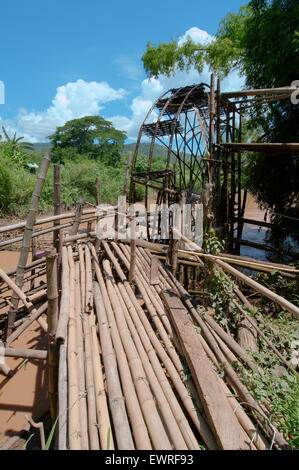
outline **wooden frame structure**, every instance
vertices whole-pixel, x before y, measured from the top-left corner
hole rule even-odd
[[[202,202],[204,207],[204,228],[215,228],[216,233],[225,238],[227,250],[238,252],[242,239],[242,232],[245,221],[244,216],[246,200],[246,190],[243,191],[241,182],[242,168],[242,151],[252,151],[299,155],[299,143],[247,143],[242,141],[242,118],[245,111],[254,106],[259,106],[289,98],[296,88],[284,87],[273,89],[243,90],[235,92],[221,92],[221,82],[211,75],[210,85],[203,83],[170,90],[159,97],[150,109],[140,128],[131,170],[130,203],[135,202],[135,185],[143,185],[145,189],[145,205],[148,213],[150,200],[149,193],[150,187],[158,191],[156,203],[169,205],[180,200],[184,193],[187,203]],[[140,144],[143,138],[151,138],[146,172],[137,172]],[[154,171],[153,164],[156,143],[164,146],[167,150],[164,170]]]

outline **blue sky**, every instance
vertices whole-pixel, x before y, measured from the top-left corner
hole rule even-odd
[[[196,40],[207,40],[216,33],[219,22],[229,12],[236,12],[245,1],[231,0],[226,1],[214,0],[209,2],[200,0],[153,0],[149,2],[130,0],[125,1],[77,0],[17,0],[13,2],[1,2],[0,13],[0,42],[1,46],[0,79],[5,85],[5,104],[0,104],[0,126],[4,124],[10,134],[15,131],[32,142],[45,141],[47,136],[59,125],[63,125],[67,120],[92,114],[99,114],[112,121],[115,126],[127,132],[129,141],[134,140],[146,111],[157,97],[169,88],[208,80],[208,69],[200,77],[194,69],[188,73],[182,72],[171,78],[160,77],[156,80],[149,81],[146,77],[141,59],[148,40],[152,43],[167,42],[172,39],[184,40],[187,33]],[[223,83],[223,89],[239,88],[244,84],[235,71]]]

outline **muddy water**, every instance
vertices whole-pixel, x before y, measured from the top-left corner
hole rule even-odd
[[[265,237],[267,229],[265,227],[261,227],[254,225],[248,224],[244,224],[242,239],[258,243],[265,244]],[[248,193],[247,198],[245,212],[244,217],[250,219],[258,221],[264,221],[268,222],[270,219],[264,219],[265,212],[259,208],[257,203],[252,195]],[[267,254],[265,251],[251,247],[243,245],[241,245],[240,250],[240,255],[249,257],[254,258],[260,260],[267,260]]]

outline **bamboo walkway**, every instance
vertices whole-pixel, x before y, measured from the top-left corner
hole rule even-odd
[[[58,449],[119,449],[194,450],[203,448],[216,449],[268,449],[274,444],[278,448],[288,448],[288,444],[269,420],[269,413],[257,403],[243,384],[231,364],[241,363],[254,373],[259,368],[233,338],[208,314],[200,308],[166,267],[146,249],[136,246],[133,282],[128,281],[131,259],[131,249],[127,243],[102,241],[99,246],[90,242],[78,242],[64,246],[62,256],[62,288],[60,313],[55,340],[60,344],[58,394]],[[226,377],[225,381],[221,372],[224,367]]]

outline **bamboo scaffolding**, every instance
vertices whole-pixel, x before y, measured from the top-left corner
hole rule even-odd
[[[18,288],[22,289],[25,270],[26,268],[29,251],[31,247],[32,234],[38,208],[38,203],[50,162],[50,155],[45,153],[41,166],[38,178],[32,195],[30,207],[25,227],[22,246],[16,273],[16,278],[15,282]],[[11,334],[16,315],[16,311],[19,301],[19,297],[14,290],[11,298],[12,306],[8,313],[7,329],[5,339],[7,339]]]
[[[120,383],[115,353],[113,348],[109,330],[105,304],[98,282],[93,282],[93,292],[99,326],[100,339],[108,389],[108,397],[112,419],[114,427],[114,432],[118,448],[121,450],[134,450],[134,445],[127,416],[123,399],[123,395]],[[107,295],[105,299],[107,305]]]

